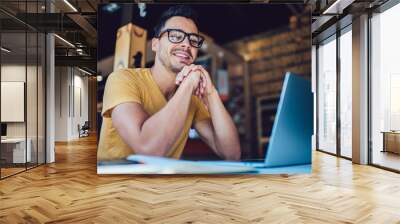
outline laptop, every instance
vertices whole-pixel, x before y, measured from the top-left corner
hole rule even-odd
[[[311,164],[312,156],[313,113],[313,96],[311,90],[311,82],[303,77],[287,72],[285,77],[275,120],[271,134],[269,143],[266,149],[264,161],[258,162],[248,162],[244,161],[240,162],[216,161],[211,163],[239,164],[261,168],[301,165]]]
[[[287,72],[285,77],[275,120],[270,138],[270,142],[267,147],[264,161],[258,162],[249,162],[243,161],[239,162],[221,161],[184,161],[150,156],[136,155],[132,155],[127,158],[128,160],[148,164],[165,164],[172,166],[177,164],[196,165],[201,167],[214,166],[224,166],[231,167],[233,166],[259,168],[278,167],[305,165],[311,165],[312,147],[311,139],[313,130],[313,96],[311,90],[311,82],[303,77]]]

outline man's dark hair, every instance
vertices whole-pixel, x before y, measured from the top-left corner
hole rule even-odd
[[[154,37],[159,37],[160,33],[164,27],[167,20],[171,18],[171,17],[178,16],[185,17],[192,20],[196,25],[198,28],[198,15],[191,7],[184,5],[176,5],[178,6],[173,6],[169,8],[165,11],[162,14],[157,24],[154,28]]]

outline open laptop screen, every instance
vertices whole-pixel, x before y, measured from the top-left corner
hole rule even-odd
[[[280,100],[276,117],[273,127],[269,145],[267,149],[265,161],[268,166],[278,166],[302,164],[306,164],[311,163],[311,140],[313,129],[313,96],[311,90],[311,82],[303,77],[290,73],[286,73]]]

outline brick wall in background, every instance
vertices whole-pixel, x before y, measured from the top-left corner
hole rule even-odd
[[[244,115],[251,118],[247,127],[243,132],[251,132],[252,139],[248,139],[251,145],[249,153],[255,158],[263,158],[265,154],[265,150],[268,143],[274,121],[280,94],[282,89],[284,77],[287,72],[291,72],[311,79],[311,13],[305,13],[301,15],[294,16],[289,19],[290,23],[286,27],[252,36],[229,43],[225,47],[233,52],[242,56],[248,63],[248,68],[249,80],[246,87],[250,92],[249,103],[250,107],[249,114]],[[253,133],[255,129],[257,133]]]
[[[232,51],[240,55],[249,62],[250,88],[253,96],[275,95],[280,93],[285,73],[289,71],[304,76],[311,77],[311,32],[310,15],[305,14],[300,16],[292,17],[289,26],[280,29],[257,35],[249,37],[229,43],[226,47]]]

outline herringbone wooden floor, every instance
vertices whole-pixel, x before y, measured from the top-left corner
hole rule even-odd
[[[262,175],[208,176],[100,176],[96,175],[96,145],[94,137],[68,144],[56,145],[56,163],[40,167],[4,180],[0,181],[0,223],[180,223],[374,223],[400,223],[400,175],[368,166],[351,165],[351,162],[318,152],[314,152],[313,175]]]

